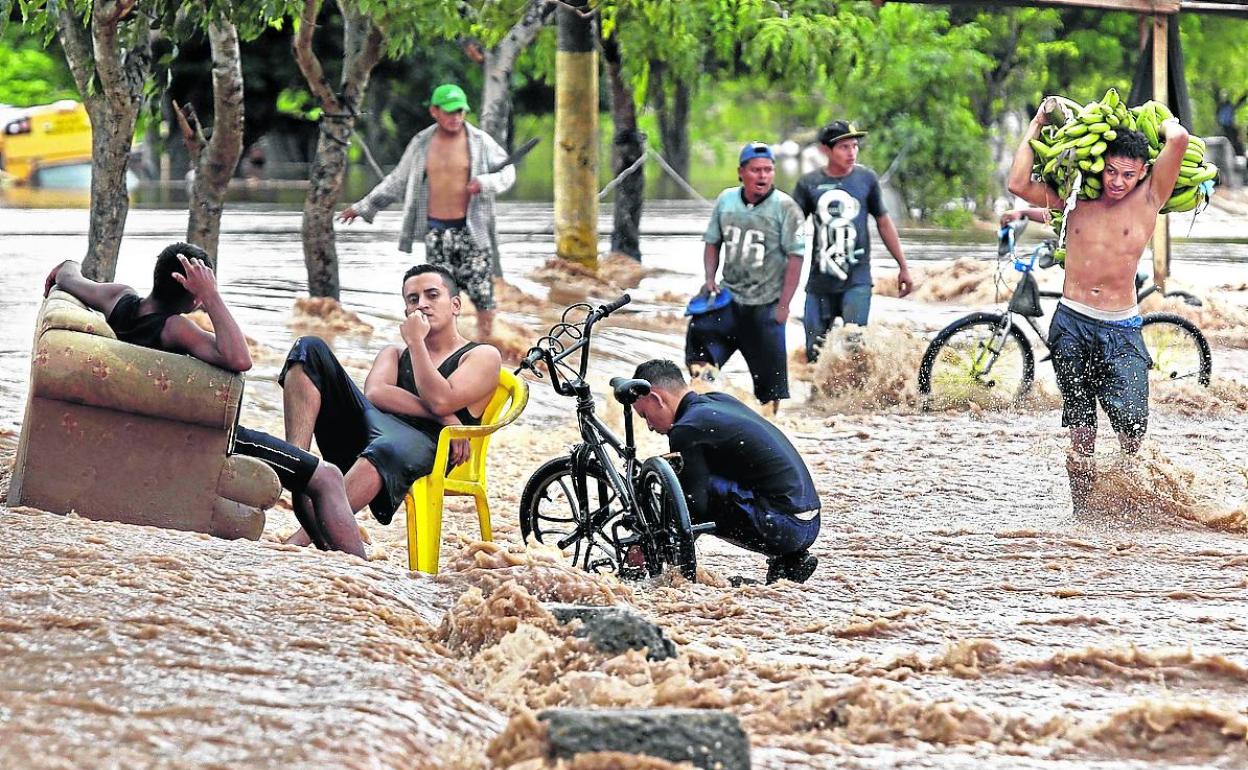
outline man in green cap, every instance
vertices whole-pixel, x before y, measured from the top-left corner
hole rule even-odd
[[[491,336],[494,306],[491,256],[494,239],[494,197],[508,190],[516,180],[514,166],[508,164],[492,174],[489,169],[505,162],[508,153],[487,133],[464,120],[469,104],[463,89],[452,83],[436,87],[428,104],[435,124],[417,134],[409,143],[397,167],[367,195],[341,212],[338,220],[347,224],[360,217],[371,224],[376,213],[401,198],[404,204],[399,249],[410,254],[414,240],[424,239],[427,262],[448,269],[476,307],[478,339]]]

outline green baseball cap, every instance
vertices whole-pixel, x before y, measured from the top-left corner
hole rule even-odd
[[[468,109],[468,102],[465,92],[456,84],[443,84],[435,88],[429,102],[430,106],[437,107],[448,112],[454,112]]]

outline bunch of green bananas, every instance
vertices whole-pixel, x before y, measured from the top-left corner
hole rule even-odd
[[[1077,198],[1085,200],[1099,199],[1102,186],[1100,174],[1104,167],[1104,154],[1110,141],[1115,139],[1120,128],[1140,131],[1148,139],[1150,161],[1156,158],[1164,141],[1160,124],[1173,116],[1166,105],[1153,101],[1128,109],[1115,89],[1109,88],[1101,101],[1082,105],[1063,97],[1054,97],[1061,108],[1049,114],[1049,124],[1042,129],[1039,138],[1030,141],[1035,155],[1034,174],[1056,189],[1064,200],[1078,181]],[[1197,136],[1191,136],[1174,190],[1161,213],[1190,211],[1205,201],[1211,192],[1211,182],[1217,178],[1218,168],[1205,160],[1205,142]],[[1055,226],[1060,227],[1061,211],[1054,211]]]

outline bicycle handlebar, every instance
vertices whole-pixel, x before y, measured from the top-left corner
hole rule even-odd
[[[600,318],[607,316],[631,302],[631,297],[627,292],[612,302],[599,308]]]
[[[554,354],[549,344],[541,344],[547,339],[553,339],[549,336],[530,349],[516,370],[516,374],[528,368],[538,374],[535,366],[538,361],[545,361],[548,369],[552,374],[552,383],[558,392],[567,395],[565,383],[563,388],[556,377],[554,365],[578,350],[588,345],[594,324],[631,302],[631,295],[623,294],[615,300],[590,311],[581,325],[582,331],[576,343]],[[583,358],[580,367],[579,379],[584,379],[588,362],[587,358]]]

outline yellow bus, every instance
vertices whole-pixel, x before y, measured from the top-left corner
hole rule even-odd
[[[84,105],[74,100],[62,100],[53,104],[22,108],[0,108],[0,177],[14,185],[41,188],[77,188],[89,186],[92,154],[91,127]]]

